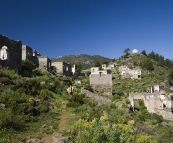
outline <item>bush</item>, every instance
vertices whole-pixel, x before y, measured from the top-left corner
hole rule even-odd
[[[26,70],[31,71],[35,69],[36,67],[36,65],[32,62],[28,60],[23,60],[22,63],[22,70]]]
[[[51,99],[52,96],[53,98],[52,92],[51,92],[47,89],[42,89],[40,92],[39,98],[43,100],[47,100]]]
[[[84,99],[85,95],[83,94],[74,94],[74,96],[73,94],[71,98],[69,98],[69,103],[67,103],[67,106],[72,107],[76,107],[80,106],[84,104]]]
[[[23,126],[21,120],[23,119],[19,116],[13,115],[8,117],[7,117],[4,119],[2,121],[0,125],[1,128],[4,128],[11,129],[11,128],[18,131],[23,129]]]

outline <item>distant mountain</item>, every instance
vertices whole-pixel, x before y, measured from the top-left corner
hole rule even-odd
[[[75,62],[80,62],[82,65],[82,69],[87,69],[93,66],[95,62],[96,63],[98,61],[102,62],[100,63],[107,62],[111,62],[113,59],[103,57],[99,55],[93,55],[93,56],[85,54],[80,54],[78,55],[70,55],[60,56],[56,58],[52,58],[52,60],[51,58],[52,62],[58,61],[61,62],[68,62],[66,63]]]

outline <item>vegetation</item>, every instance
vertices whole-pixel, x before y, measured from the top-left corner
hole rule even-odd
[[[52,126],[50,133],[53,133],[54,130],[57,130],[58,123],[58,119],[60,112],[58,109],[61,105],[61,100],[64,100],[59,96],[63,96],[64,92],[71,82],[68,78],[64,77],[54,77],[50,76],[47,72],[43,73],[42,72],[43,76],[39,76],[27,78],[21,76],[11,70],[5,69],[0,69],[0,93],[1,91],[0,100],[0,104],[5,105],[5,108],[0,108],[0,141],[3,143],[14,142],[18,142],[24,139],[29,135],[33,134],[40,131],[42,126],[45,124],[48,126]],[[43,130],[42,136],[47,133]]]
[[[75,70],[79,75],[81,73],[82,67],[81,63],[79,62],[70,62],[70,64],[71,66],[75,65]]]
[[[25,61],[23,63],[22,70],[19,74],[12,70],[1,68],[0,72],[0,142],[5,143],[17,143],[21,141],[25,142],[28,138],[35,138],[44,139],[51,136],[55,132],[60,132],[64,135],[70,137],[68,142],[75,143],[127,143],[169,143],[173,141],[172,133],[173,127],[173,122],[165,120],[160,116],[156,114],[152,114],[148,112],[142,100],[135,101],[138,106],[136,106],[134,111],[131,110],[128,98],[128,92],[145,92],[148,85],[163,84],[168,92],[173,84],[173,71],[171,68],[172,61],[163,58],[163,56],[155,54],[154,52],[147,54],[145,50],[141,54],[131,55],[129,54],[118,59],[113,60],[113,62],[122,65],[127,65],[131,68],[138,66],[142,67],[142,80],[122,79],[117,67],[112,71],[113,81],[113,97],[108,97],[112,100],[111,104],[107,103],[100,103],[80,93],[82,87],[94,92],[103,93],[92,88],[89,83],[89,76],[69,77],[59,74],[52,75],[47,71],[39,71],[31,62]],[[59,126],[63,113],[68,115],[62,132]],[[74,91],[72,95],[68,95],[66,90],[71,84],[74,88]],[[109,64],[106,62],[98,59],[91,63],[90,66],[102,63]],[[75,80],[80,80],[82,84],[75,84]],[[83,64],[79,64],[78,68],[80,69]],[[162,61],[162,65],[159,61]],[[30,74],[26,74],[27,71]]]

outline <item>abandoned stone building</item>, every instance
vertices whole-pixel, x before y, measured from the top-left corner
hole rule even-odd
[[[33,49],[26,45],[22,45],[22,60],[26,60],[27,59],[31,61],[36,64],[37,67],[41,70],[47,70],[51,68],[51,60],[46,56],[41,56],[39,52],[38,54],[37,51]]]
[[[14,70],[19,71],[21,69],[22,61],[22,42],[18,40],[17,41],[9,39],[9,38],[0,34],[0,67],[7,67]]]
[[[124,78],[128,78],[137,79],[141,79],[141,69],[142,68],[138,67],[131,69],[126,66],[122,65],[124,66],[120,66],[119,69],[119,71],[123,79]]]
[[[104,94],[108,95],[112,95],[112,77],[111,70],[109,69],[99,69],[99,67],[95,67],[91,68],[91,73],[89,77],[90,79],[90,85],[94,88],[100,90],[101,90],[105,93]]]
[[[159,92],[160,93],[164,91],[164,86],[162,85],[156,85],[152,86],[148,86],[147,88],[147,92],[150,93]]]
[[[157,89],[158,86],[154,86],[156,87],[157,90],[152,90],[151,93],[129,93],[129,98],[131,105],[134,111],[134,109],[136,101],[141,100],[143,100],[145,105],[150,113],[155,113],[162,116],[164,118],[168,120],[173,120],[173,115],[172,111],[173,105],[173,93],[165,94],[167,93],[163,92],[163,85],[162,87],[161,85],[159,89]],[[156,92],[153,92],[154,91]]]
[[[74,64],[71,68],[71,65],[67,63],[63,62],[52,62],[52,67],[54,67],[55,68],[57,73],[63,74],[67,76],[71,76],[75,74],[75,66]]]
[[[113,69],[117,66],[115,64],[111,64],[107,65],[106,64],[102,64],[102,69]]]

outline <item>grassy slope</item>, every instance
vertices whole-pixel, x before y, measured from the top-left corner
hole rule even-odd
[[[13,143],[17,142],[31,138],[38,138],[42,139],[43,138],[48,137],[54,133],[59,131],[59,124],[61,116],[61,108],[63,99],[66,94],[66,90],[70,83],[70,79],[62,76],[58,77],[53,77],[49,74],[44,72],[42,76],[33,77],[29,78],[22,77],[12,71],[5,69],[0,69],[0,89],[1,93],[0,98],[0,103],[5,104],[6,109],[0,109],[0,142],[4,143],[13,142]],[[35,108],[39,110],[40,114],[34,116],[34,112]],[[4,86],[3,83],[7,83]]]

